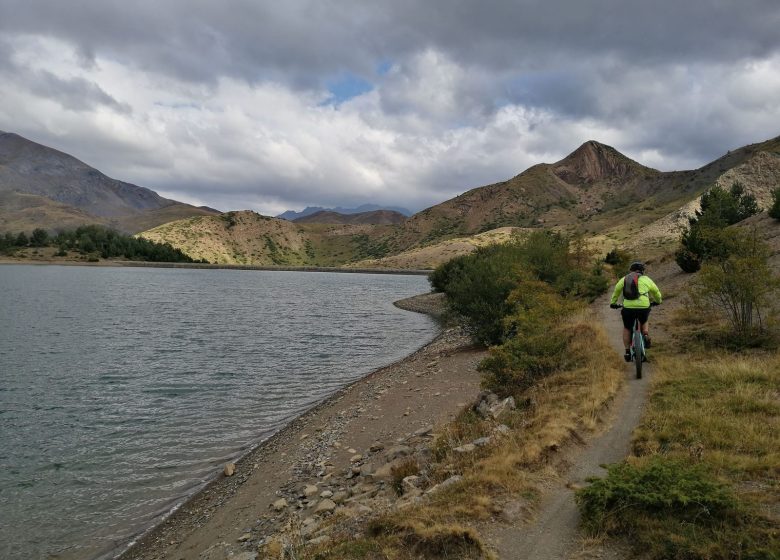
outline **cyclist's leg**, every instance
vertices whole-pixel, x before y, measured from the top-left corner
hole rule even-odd
[[[629,349],[631,342],[631,331],[628,329],[624,328],[623,331],[623,340],[625,350]]]
[[[639,312],[640,329],[644,337],[646,346],[648,347],[650,346],[649,327],[649,319],[650,309],[648,308]]]

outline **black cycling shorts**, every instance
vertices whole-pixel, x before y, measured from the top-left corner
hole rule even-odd
[[[640,323],[643,324],[647,322],[650,312],[650,308],[627,308],[623,307],[621,310],[621,315],[625,329],[629,330],[633,329],[635,319],[639,319]]]

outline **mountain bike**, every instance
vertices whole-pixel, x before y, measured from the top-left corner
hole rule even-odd
[[[636,378],[641,380],[642,376],[643,363],[647,361],[647,357],[644,337],[641,331],[641,325],[638,319],[635,319],[633,326],[629,351],[630,350],[631,361],[635,363]],[[623,305],[618,305],[615,309],[621,309]],[[655,302],[651,302],[651,307],[655,306]]]

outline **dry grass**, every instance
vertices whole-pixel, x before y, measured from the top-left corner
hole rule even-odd
[[[491,558],[474,527],[477,523],[497,516],[504,502],[520,499],[532,504],[539,495],[541,487],[557,476],[555,457],[560,449],[572,440],[579,440],[581,432],[594,429],[602,412],[617,392],[622,381],[623,364],[610,346],[603,330],[582,317],[572,321],[571,328],[583,334],[573,342],[570,349],[579,365],[576,369],[553,374],[522,394],[519,409],[507,412],[498,421],[479,417],[471,408],[464,410],[457,419],[440,432],[434,445],[432,462],[424,468],[431,486],[457,474],[463,477],[461,481],[431,495],[420,503],[374,518],[365,536],[349,545],[341,541],[308,551],[306,558]],[[484,436],[490,436],[490,443],[469,453],[457,452],[457,447]],[[512,429],[504,436],[495,431],[500,423]]]
[[[654,364],[652,393],[642,422],[634,435],[634,456],[629,462],[643,472],[664,465],[673,472],[682,465],[698,468],[701,484],[708,480],[721,485],[734,500],[735,506],[728,511],[720,512],[710,511],[693,519],[686,519],[682,513],[650,510],[620,511],[619,524],[602,526],[600,530],[627,538],[649,558],[723,559],[738,558],[777,558],[776,551],[780,549],[780,374],[780,356],[774,353],[732,354],[721,352],[703,352],[661,356]],[[603,511],[601,517],[610,518],[610,511]]]

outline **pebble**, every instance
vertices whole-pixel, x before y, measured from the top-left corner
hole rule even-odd
[[[224,476],[229,477],[233,476],[236,470],[236,466],[235,463],[227,463],[224,467],[223,472]]]

